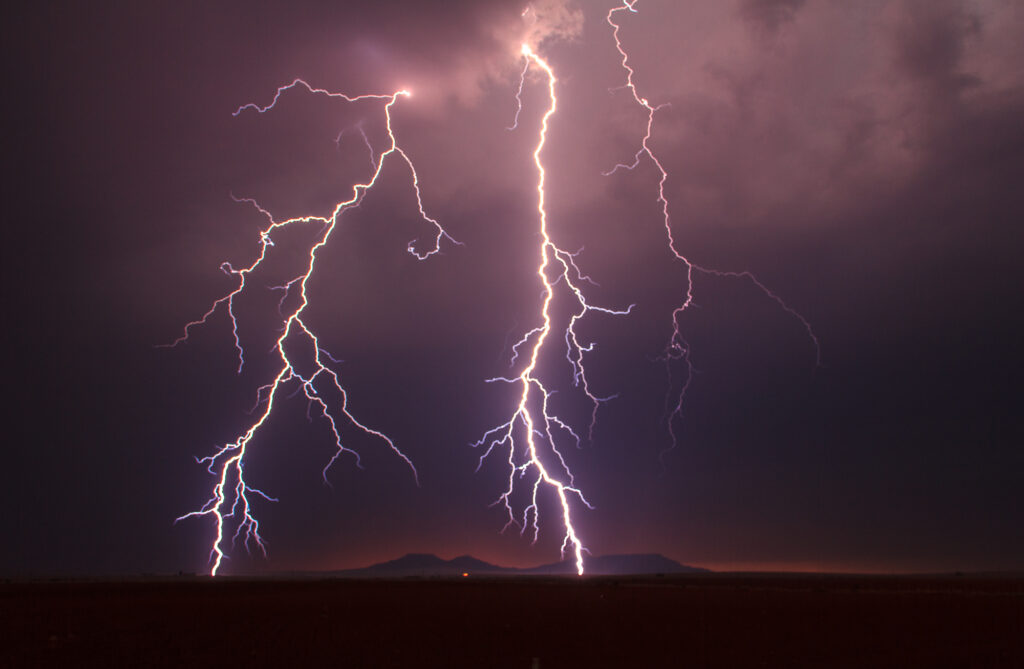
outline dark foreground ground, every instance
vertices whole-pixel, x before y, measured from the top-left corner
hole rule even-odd
[[[123,582],[41,582],[0,584],[0,667],[46,666],[515,667],[704,667],[775,666],[1024,667],[1024,578],[986,577],[745,576],[717,574],[658,578],[533,578],[383,581],[154,579]]]

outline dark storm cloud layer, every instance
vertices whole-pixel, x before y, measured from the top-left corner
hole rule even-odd
[[[1003,109],[1017,110],[1019,48],[1002,25],[1020,21],[1011,7],[990,15],[983,35],[980,15],[962,6],[945,3],[855,5],[743,2],[739,13],[757,24],[725,22],[722,16],[705,16],[684,35],[702,40],[694,46],[677,49],[685,76],[667,75],[652,88],[672,92],[673,108],[663,114],[662,137],[681,143],[679,187],[690,197],[680,209],[689,221],[708,216],[756,213],[791,207],[797,221],[846,208],[893,184],[913,179],[935,159],[936,144],[963,133],[957,126],[969,117]],[[991,60],[991,54],[1002,52],[1007,60]],[[759,34],[764,26],[772,28],[770,38]]]
[[[739,4],[739,13],[745,19],[771,33],[775,33],[782,24],[791,21],[796,11],[805,4],[805,0],[742,0]]]
[[[494,563],[540,564],[557,552],[557,530],[545,532],[536,550],[514,533],[498,536],[500,463],[478,464],[468,443],[507,414],[507,390],[481,381],[506,371],[507,344],[537,319],[536,234],[530,152],[543,101],[538,78],[527,85],[520,131],[509,132],[523,36],[552,35],[543,46],[559,76],[560,105],[548,148],[553,233],[597,282],[595,303],[639,306],[626,320],[593,316],[583,333],[597,342],[591,375],[601,394],[621,393],[601,409],[594,442],[567,455],[596,510],[578,514],[582,537],[595,553],[659,551],[685,562],[715,566],[893,569],[976,569],[1024,567],[1021,424],[1015,397],[1022,366],[1018,264],[1024,164],[1024,15],[1014,2],[838,2],[775,0],[699,3],[640,0],[637,14],[618,14],[641,94],[660,105],[651,144],[669,171],[666,194],[679,247],[702,266],[753,272],[811,321],[823,345],[822,368],[800,326],[746,283],[697,275],[697,307],[682,321],[697,367],[673,452],[662,420],[667,378],[656,358],[669,335],[669,314],[685,292],[684,274],[665,248],[650,166],[604,178],[601,172],[633,155],[645,120],[625,92],[605,13],[612,3],[535,3],[532,17],[520,2],[376,3],[107,3],[102,8],[53,4],[11,16],[11,133],[4,181],[10,208],[4,274],[10,378],[21,399],[7,406],[11,459],[4,471],[1,568],[10,573],[202,570],[211,529],[201,522],[171,526],[172,518],[203,503],[210,482],[190,458],[236,437],[267,367],[259,359],[270,338],[257,297],[245,307],[253,365],[238,377],[223,314],[183,349],[153,351],[226,289],[218,263],[250,259],[259,218],[228,194],[256,196],[292,213],[336,202],[367,160],[359,137],[345,128],[380,132],[378,110],[292,95],[275,114],[230,116],[240,104],[269,101],[276,87],[295,78],[349,94],[412,88],[415,97],[395,106],[395,131],[419,168],[427,209],[466,245],[420,264],[403,249],[425,230],[411,215],[407,175],[395,165],[378,196],[347,218],[312,289],[312,318],[337,356],[357,415],[392,435],[419,465],[423,487],[415,490],[406,471],[367,442],[365,472],[344,461],[331,472],[332,489],[317,483],[330,448],[299,402],[286,402],[258,448],[251,472],[282,502],[259,508],[271,560],[235,558],[236,570],[351,566],[413,550],[475,554]],[[587,417],[553,351],[552,378],[567,413]]]

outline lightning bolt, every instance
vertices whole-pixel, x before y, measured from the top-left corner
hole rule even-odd
[[[270,381],[256,388],[255,418],[235,440],[196,460],[215,478],[209,499],[199,508],[175,520],[210,516],[216,529],[209,555],[211,576],[218,573],[231,548],[241,540],[248,551],[254,545],[267,554],[253,506],[254,499],[278,500],[246,481],[246,455],[284,390],[306,397],[308,415],[315,409],[334,437],[335,451],[322,470],[323,481],[329,485],[328,470],[347,453],[361,469],[359,453],[343,444],[338,426],[343,422],[382,442],[408,466],[417,485],[419,476],[413,463],[386,434],[359,421],[348,408],[348,394],[330,363],[337,363],[303,318],[309,302],[307,287],[319,255],[346,211],[359,207],[378,179],[386,162],[401,159],[408,168],[419,215],[434,231],[432,243],[423,250],[415,239],[407,244],[407,251],[421,261],[441,251],[442,238],[459,245],[424,208],[417,171],[411,159],[399,145],[392,127],[392,107],[409,91],[351,96],[312,87],[300,78],[278,89],[269,105],[248,103],[233,113],[270,113],[286,93],[296,88],[347,103],[381,102],[388,143],[379,152],[361,126],[355,126],[369,152],[369,177],[362,183],[353,184],[350,198],[336,203],[328,216],[306,215],[279,221],[252,198],[234,198],[255,208],[267,221],[258,234],[258,251],[252,263],[239,269],[225,261],[220,269],[236,281],[233,289],[214,301],[200,318],[187,323],[169,348],[187,342],[192,330],[207,323],[218,311],[227,312],[240,373],[246,362],[235,310],[236,299],[247,292],[274,246],[274,236],[284,228],[311,226],[316,232],[302,270],[271,290],[279,291],[280,332],[272,349],[277,370]],[[561,337],[574,384],[592,405],[589,427],[591,440],[600,405],[616,396],[599,396],[592,391],[583,360],[595,345],[581,341],[576,329],[580,320],[592,312],[625,316],[634,308],[612,309],[589,304],[582,285],[593,282],[577,265],[578,254],[559,247],[549,235],[543,156],[550,123],[558,107],[556,77],[550,64],[525,43],[522,47],[523,67],[515,97],[518,106],[510,130],[517,130],[529,71],[536,69],[547,84],[548,106],[541,119],[533,160],[537,173],[537,214],[540,236],[536,273],[542,288],[539,322],[513,345],[510,366],[521,365],[518,375],[487,379],[518,386],[518,400],[509,420],[486,431],[473,446],[482,450],[477,469],[497,450],[504,449],[508,466],[507,485],[494,504],[504,506],[508,519],[502,531],[517,525],[522,536],[531,531],[534,544],[540,536],[540,492],[551,491],[558,500],[564,532],[561,547],[562,558],[571,551],[578,574],[583,574],[585,548],[573,523],[573,508],[578,502],[591,509],[563,455],[565,442],[581,445],[581,433],[551,409],[553,392],[540,369],[542,355]],[[669,382],[665,413],[673,448],[676,443],[675,424],[682,414],[683,401],[694,375],[691,350],[681,332],[681,319],[693,304],[695,277],[705,275],[746,280],[802,324],[815,347],[816,359],[820,365],[820,345],[808,321],[748,271],[725,271],[698,266],[681,251],[674,237],[666,189],[669,174],[651,147],[655,115],[668,104],[653,104],[639,93],[628,53],[620,38],[619,12],[636,13],[638,0],[624,0],[605,15],[626,77],[624,87],[647,115],[645,130],[631,162],[616,163],[605,175],[636,168],[646,159],[658,171],[657,197],[670,253],[686,268],[686,289],[682,303],[672,311],[672,329],[664,353]],[[673,369],[681,362],[686,371],[680,391],[674,395]],[[554,314],[553,304],[561,294],[573,305],[566,313]],[[301,371],[290,351],[298,349],[310,360]],[[523,489],[528,502],[518,510],[512,496]]]
[[[558,444],[568,439],[579,445],[582,438],[571,426],[552,412],[549,402],[552,394],[539,375],[539,359],[554,330],[552,304],[559,284],[571,293],[577,305],[563,331],[568,362],[573,372],[573,380],[594,406],[590,425],[592,432],[598,406],[613,397],[599,397],[592,393],[583,363],[584,353],[592,350],[594,345],[581,343],[575,329],[577,322],[588,313],[595,311],[616,315],[629,314],[633,305],[624,310],[613,310],[589,304],[581,288],[582,283],[590,281],[576,264],[576,255],[556,246],[549,234],[546,205],[545,182],[546,173],[542,157],[551,118],[557,110],[556,78],[551,66],[525,43],[522,49],[524,65],[516,97],[517,109],[512,129],[517,127],[527,73],[532,65],[538,67],[546,80],[549,104],[543,116],[533,159],[537,172],[537,212],[541,241],[536,272],[543,289],[540,324],[527,332],[513,347],[512,364],[518,359],[521,349],[528,349],[527,361],[517,377],[494,377],[487,382],[503,382],[519,386],[519,399],[510,419],[486,432],[473,446],[479,448],[486,446],[477,467],[499,446],[507,449],[508,486],[494,503],[504,505],[508,518],[502,532],[515,524],[523,535],[530,529],[536,543],[540,530],[538,496],[542,488],[553,490],[560,505],[564,534],[561,548],[562,558],[571,549],[578,574],[584,573],[584,546],[573,524],[570,500],[577,500],[589,508],[593,508],[578,488]],[[519,513],[514,507],[512,497],[518,481],[528,480],[529,502]]]
[[[694,276],[698,274],[747,280],[784,311],[801,323],[814,347],[816,365],[820,367],[821,359],[820,343],[809,322],[749,271],[725,271],[703,267],[690,260],[679,248],[673,234],[665,188],[668,177],[667,171],[650,146],[655,116],[658,111],[668,106],[667,102],[656,106],[640,94],[633,80],[635,72],[629,62],[629,56],[619,37],[620,24],[615,21],[616,14],[621,12],[636,13],[638,0],[623,0],[622,5],[610,9],[605,18],[612,29],[612,36],[621,59],[621,66],[625,74],[625,83],[621,88],[628,90],[634,101],[645,110],[647,118],[643,137],[631,163],[619,163],[602,174],[609,176],[620,170],[633,170],[646,158],[658,172],[657,200],[661,207],[663,223],[670,253],[685,266],[687,284],[684,300],[672,313],[672,329],[664,354],[670,389],[666,399],[666,420],[671,439],[670,450],[676,446],[677,440],[674,424],[682,415],[684,399],[695,373],[691,358],[691,348],[681,333],[681,321],[684,314],[694,303]],[[686,372],[681,388],[677,394],[672,394],[673,379],[672,368],[675,363],[682,363]]]
[[[301,216],[279,221],[252,198],[234,199],[251,205],[268,221],[258,234],[259,251],[254,262],[240,269],[225,261],[220,269],[237,281],[233,290],[213,302],[202,317],[185,325],[182,335],[166,346],[174,347],[187,341],[191,330],[206,323],[220,309],[228,314],[238,360],[238,373],[246,363],[235,310],[236,299],[250,288],[255,273],[260,269],[274,244],[274,234],[288,227],[309,226],[319,227],[303,269],[284,284],[270,287],[283,293],[279,306],[283,323],[274,347],[277,370],[271,381],[256,389],[256,408],[263,407],[253,422],[232,442],[219,447],[211,455],[197,459],[215,478],[210,497],[200,509],[181,515],[175,522],[194,517],[212,517],[216,529],[210,552],[211,575],[216,575],[227,555],[228,533],[232,547],[241,539],[248,551],[255,544],[266,556],[266,548],[252,504],[254,497],[278,501],[246,480],[245,471],[246,456],[258,432],[272,414],[276,402],[286,387],[306,397],[309,414],[315,407],[333,435],[336,451],[321,471],[324,482],[328,484],[327,471],[344,453],[353,456],[356,466],[362,468],[358,452],[342,444],[338,423],[342,420],[383,443],[408,466],[418,486],[417,468],[386,434],[359,421],[348,408],[348,395],[339,377],[326,361],[336,362],[303,318],[309,302],[306,288],[315,269],[319,253],[332,235],[345,211],[358,207],[377,182],[386,162],[397,157],[408,167],[420,217],[434,229],[433,242],[421,251],[413,239],[406,249],[421,261],[439,252],[442,239],[459,244],[424,210],[418,175],[412,160],[398,144],[392,125],[391,110],[400,98],[410,97],[409,91],[351,96],[313,87],[300,79],[278,88],[272,101],[265,106],[250,103],[236,109],[234,117],[250,110],[262,114],[271,111],[287,91],[298,89],[350,103],[365,101],[382,101],[388,144],[378,156],[362,128],[357,128],[370,151],[370,178],[353,185],[350,198],[335,204],[329,216]],[[300,371],[289,350],[298,347],[313,359],[309,370]],[[289,312],[284,305],[293,294],[296,305]],[[340,400],[334,401],[325,391],[335,394]]]

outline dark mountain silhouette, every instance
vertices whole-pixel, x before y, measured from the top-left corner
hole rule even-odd
[[[446,560],[432,554],[414,554],[361,568],[329,572],[334,576],[376,578],[477,575],[570,575],[576,573],[575,565],[571,560],[528,568],[511,568],[491,564],[468,555]],[[710,570],[684,565],[658,554],[627,554],[619,555],[593,556],[586,558],[585,566],[587,575],[635,575],[705,573]]]
[[[332,572],[332,574],[342,576],[375,577],[438,576],[456,576],[464,573],[485,574],[501,574],[516,571],[490,564],[467,555],[457,557],[451,560],[445,560],[433,554],[422,554],[412,553],[396,559],[361,568]]]
[[[585,559],[585,570],[588,575],[640,575],[694,573],[710,573],[708,569],[688,566],[658,554],[621,554],[617,555],[591,556]],[[519,570],[520,573],[531,574],[576,574],[576,564],[568,560],[527,569]]]

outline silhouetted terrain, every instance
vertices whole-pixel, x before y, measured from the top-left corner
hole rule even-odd
[[[684,565],[658,554],[626,554],[588,557],[585,564],[587,574],[594,576],[618,576],[695,573],[710,573],[710,570]],[[519,571],[524,574],[575,574],[575,566],[572,562],[564,561]]]
[[[579,667],[1024,667],[1024,578],[992,576],[896,577],[801,575],[689,574],[657,577],[501,577],[373,579],[212,579],[200,577],[127,582],[37,582],[0,585],[1,667],[133,666],[455,667],[534,668]]]
[[[565,561],[521,569],[494,565],[467,555],[445,560],[435,555],[412,553],[397,559],[362,568],[329,572],[325,575],[341,577],[382,578],[420,576],[503,575],[571,575],[576,573],[575,564],[570,561]],[[620,576],[693,573],[707,573],[706,569],[686,566],[658,554],[588,556],[586,563],[587,576],[614,575]]]
[[[328,572],[329,576],[364,578],[383,578],[398,577],[459,576],[464,573],[472,573],[476,575],[491,575],[512,573],[516,570],[491,564],[467,555],[445,560],[435,555],[411,553],[397,559],[360,568]]]

